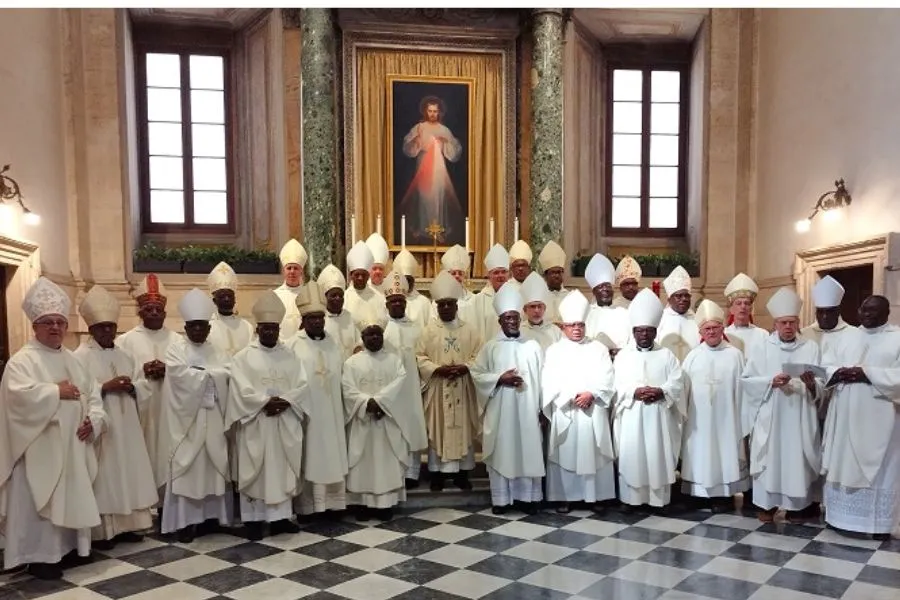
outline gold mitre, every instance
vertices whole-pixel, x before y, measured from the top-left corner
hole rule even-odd
[[[717,322],[721,324],[725,324],[725,314],[722,308],[716,303],[708,299],[704,299],[699,304],[695,312],[695,321],[698,327],[702,327],[706,323],[712,321]]]
[[[542,272],[546,272],[549,269],[557,267],[566,268],[566,254],[562,247],[556,242],[550,239],[538,255],[538,263]]]
[[[405,277],[395,270],[391,272],[386,276],[382,285],[381,290],[385,297],[386,298],[396,295],[401,295],[405,296],[409,288]]]
[[[286,313],[285,307],[279,296],[274,291],[268,290],[257,299],[252,308],[252,313],[257,324],[262,323],[276,323],[280,324],[283,320]]]
[[[324,302],[324,298],[319,285],[316,281],[311,281],[302,286],[295,299],[296,305],[301,316],[318,312],[325,313],[326,309]]]
[[[749,298],[754,301],[758,293],[758,286],[752,278],[741,272],[730,281],[725,288],[724,294],[729,304],[733,303],[734,300],[741,297]]]
[[[120,312],[120,307],[119,303],[113,295],[100,285],[94,285],[85,296],[79,308],[79,312],[89,328],[100,323],[118,323]]]
[[[615,283],[616,287],[620,287],[623,282],[632,279],[639,282],[642,276],[642,271],[640,265],[633,257],[626,255],[618,263],[615,270]]]

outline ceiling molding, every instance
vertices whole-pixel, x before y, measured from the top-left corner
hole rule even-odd
[[[234,30],[242,29],[273,9],[267,8],[128,8],[129,13],[134,21],[140,23],[160,23],[187,26],[217,27]]]
[[[703,22],[709,13],[709,9],[595,9],[584,8],[574,10],[574,19],[596,39],[602,43],[655,42],[692,41]]]

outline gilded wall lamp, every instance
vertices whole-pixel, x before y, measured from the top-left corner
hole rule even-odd
[[[0,204],[12,203],[17,203],[21,209],[23,214],[23,220],[25,224],[34,226],[40,224],[40,216],[29,209],[25,204],[18,182],[7,174],[11,166],[7,164],[0,167]]]
[[[847,207],[851,204],[852,198],[845,187],[845,183],[843,179],[835,180],[835,189],[824,193],[819,197],[809,217],[799,221],[795,225],[796,232],[804,233],[810,230],[812,219],[821,212],[826,220],[832,221],[840,218],[842,208]]]

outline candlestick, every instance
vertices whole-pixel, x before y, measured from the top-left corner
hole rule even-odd
[[[519,219],[517,216],[514,221],[514,233],[513,240],[514,242],[519,240]]]
[[[492,217],[491,216],[490,220],[489,243],[489,247],[493,247],[495,243],[494,218]]]
[[[470,243],[470,238],[469,219],[470,218],[466,217],[465,222],[465,248],[467,252],[469,251],[471,246]]]
[[[382,235],[382,219],[381,214],[377,214],[376,225],[376,232],[380,235]]]
[[[406,246],[406,219],[405,215],[401,215],[401,248],[405,250]]]
[[[357,241],[357,236],[356,221],[355,212],[351,216],[351,234],[350,247]]]

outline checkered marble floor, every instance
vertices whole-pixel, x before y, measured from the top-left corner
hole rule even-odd
[[[148,538],[138,544],[121,544],[108,553],[98,554],[94,563],[66,571],[63,581],[43,582],[21,575],[1,578],[0,599],[91,600],[198,600],[228,598],[234,600],[388,600],[457,600],[461,598],[493,600],[575,599],[670,600],[698,599],[747,600],[810,600],[828,598],[855,600],[897,600],[900,596],[900,542],[848,538],[821,527],[762,523],[748,516],[691,512],[672,519],[611,511],[599,517],[587,512],[492,515],[489,509],[433,509],[397,516],[392,522],[359,524],[352,520],[312,523],[299,534],[278,536],[255,543],[225,533],[206,536],[186,545]]]

